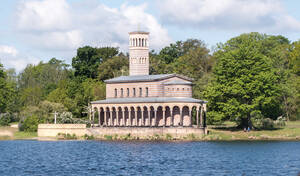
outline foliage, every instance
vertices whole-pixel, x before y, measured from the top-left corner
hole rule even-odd
[[[37,115],[33,115],[28,117],[23,121],[21,121],[19,125],[19,129],[20,131],[31,132],[36,132],[38,127],[39,121],[39,119]]]
[[[97,78],[98,72],[98,68],[101,63],[106,61],[106,60],[115,56],[119,53],[118,48],[108,47],[99,48],[95,48],[88,46],[84,46],[86,47],[78,48],[77,53],[77,54],[72,60],[72,65],[75,70],[75,76],[85,78],[90,78],[94,79]]]
[[[281,79],[280,70],[274,66],[273,60],[265,54],[266,44],[267,46],[270,36],[255,33],[251,33],[249,34],[244,34],[230,40],[225,43],[220,45],[218,50],[215,54],[217,61],[214,71],[214,76],[213,80],[208,87],[205,93],[207,98],[209,101],[208,107],[210,107],[209,120],[211,122],[218,122],[226,120],[236,121],[239,126],[248,126],[251,118],[250,114],[254,111],[261,113],[263,117],[268,117],[275,119],[282,114],[279,98],[280,94],[280,87],[275,83],[280,83]]]
[[[11,121],[11,114],[7,113],[6,113],[2,115],[0,115],[0,126],[8,126]]]
[[[58,139],[69,140],[76,140],[77,138],[78,137],[74,134],[64,133],[58,133],[57,136]]]
[[[0,113],[2,113],[8,111],[13,110],[13,108],[10,108],[13,106],[14,100],[16,96],[15,95],[15,89],[13,83],[9,82],[7,79],[7,75],[1,63],[0,64]]]

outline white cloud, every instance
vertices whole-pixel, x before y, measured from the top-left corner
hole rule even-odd
[[[56,51],[67,52],[74,51],[79,47],[84,45],[101,46],[117,46],[126,51],[128,43],[128,32],[132,31],[137,29],[138,24],[140,24],[141,28],[150,32],[150,46],[155,49],[158,49],[170,43],[171,41],[166,29],[161,26],[153,16],[145,11],[147,7],[147,4],[137,5],[130,5],[124,4],[119,8],[111,8],[99,2],[91,0],[73,2],[69,2],[65,0],[27,0],[21,2],[18,6],[16,14],[16,21],[17,31],[20,36],[25,42],[33,47],[38,48],[47,52],[52,51]]]
[[[166,0],[164,1],[157,1],[160,10],[160,14],[163,21],[172,24],[178,25],[182,27],[193,27],[209,29],[230,30],[243,30],[243,32],[250,31],[272,32],[281,31],[300,31],[300,22],[286,13],[280,0]]]
[[[26,54],[19,53],[17,49],[15,47],[3,45],[0,45],[0,63],[4,65],[5,68],[15,68],[17,72],[19,72],[25,68],[28,64],[37,64],[39,61],[39,59],[33,57],[27,56],[26,55]]]

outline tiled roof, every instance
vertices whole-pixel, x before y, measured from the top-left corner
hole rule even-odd
[[[138,82],[151,81],[155,81],[169,78],[174,77],[176,76],[189,81],[192,81],[192,79],[181,75],[173,74],[160,74],[158,75],[142,75],[126,76],[122,76],[110,79],[109,80],[105,80],[105,83],[114,83],[131,82]]]
[[[177,103],[177,102],[196,103],[207,103],[207,101],[192,98],[184,97],[138,97],[136,98],[113,98],[102,100],[94,101],[90,103],[95,104],[114,104],[133,103],[163,103],[172,102]]]

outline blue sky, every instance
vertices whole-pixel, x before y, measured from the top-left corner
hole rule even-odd
[[[35,64],[41,61],[47,61],[53,57],[64,60],[69,64],[76,53],[76,49],[82,46],[89,45],[97,47],[106,46],[118,46],[122,51],[127,52],[128,32],[138,29],[138,25],[143,30],[150,31],[150,48],[157,50],[173,42],[193,38],[201,39],[211,48],[219,42],[225,42],[232,37],[249,32],[258,32],[275,35],[283,35],[291,41],[300,40],[300,0],[294,0],[143,0],[45,0],[1,0],[0,5],[0,62],[7,68],[14,68],[19,72],[29,64]]]

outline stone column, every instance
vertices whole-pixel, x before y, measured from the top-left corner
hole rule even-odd
[[[94,123],[95,115],[95,110],[93,110],[92,113],[92,127],[94,127]]]
[[[98,112],[98,124],[100,128],[101,125],[101,112],[99,107]]]
[[[111,108],[110,113],[110,126],[113,126],[113,112]]]
[[[196,120],[197,122],[196,123],[198,129],[199,126],[199,107],[197,107],[196,112]]]
[[[154,125],[156,128],[157,124],[157,109],[155,109],[154,112]]]
[[[138,126],[138,120],[137,117],[138,119],[137,112],[138,112],[137,109],[139,108],[136,108],[135,111],[135,126]]]
[[[131,115],[132,117],[132,111],[130,107],[129,112],[129,126],[132,126],[132,120]]]
[[[104,114],[104,125],[107,126],[107,112],[104,108],[103,110]]]
[[[189,108],[189,112],[188,110],[189,114],[190,122],[189,126],[191,127],[192,125],[192,108]]]
[[[123,120],[123,126],[126,126],[125,119],[125,108],[123,109],[122,107],[121,111],[122,109],[121,113]]]
[[[163,127],[167,126],[166,125],[166,116],[165,118],[166,114],[165,116],[166,111],[164,106],[162,109],[163,117]]]
[[[142,109],[141,110],[142,121],[141,126],[144,126],[144,112],[145,114],[144,108]]]
[[[180,114],[180,126],[183,126],[183,107],[181,108],[180,106],[179,110]]]
[[[203,127],[203,106],[201,106],[200,113],[200,127]]]
[[[169,125],[173,127],[174,125],[174,119],[173,114],[174,116],[173,112],[173,108],[171,110],[170,108],[171,121],[170,123],[172,123]]]
[[[149,126],[151,127],[152,126],[151,123],[151,108],[150,107],[146,110],[148,110],[148,118]]]

